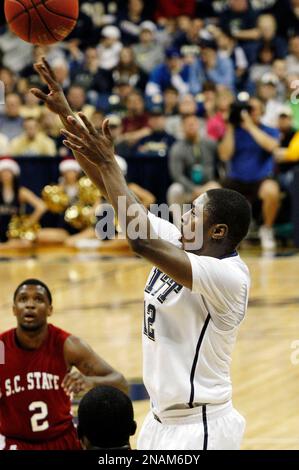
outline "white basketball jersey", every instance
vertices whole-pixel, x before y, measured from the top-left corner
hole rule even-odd
[[[229,257],[221,259],[187,253],[192,267],[193,285],[191,290],[180,285],[156,268],[152,269],[145,288],[143,336],[143,364],[144,382],[151,399],[153,410],[158,413],[170,408],[191,408],[199,404],[217,404],[224,403],[231,399],[232,392],[230,374],[231,357],[239,324],[243,319],[247,308],[250,280],[248,268],[236,253]],[[169,222],[149,214],[150,221],[159,237],[181,247],[179,230]]]

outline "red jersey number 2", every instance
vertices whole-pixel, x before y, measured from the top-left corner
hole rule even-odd
[[[41,401],[33,401],[29,406],[29,411],[34,412],[36,412],[32,415],[31,420],[31,427],[33,432],[39,432],[47,430],[49,427],[49,423],[47,419],[48,415],[48,408],[46,403]]]

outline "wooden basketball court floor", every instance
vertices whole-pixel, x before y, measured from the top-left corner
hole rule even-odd
[[[0,253],[0,332],[13,327],[15,322],[11,309],[13,292],[18,283],[29,277],[37,277],[48,284],[54,294],[54,313],[51,322],[87,340],[98,353],[119,370],[133,383],[142,381],[141,327],[143,314],[143,287],[151,266],[143,260],[126,254],[119,254],[92,252],[76,252],[69,249],[48,248],[30,252]],[[242,254],[249,266],[253,278],[248,313],[240,331],[232,362],[233,398],[235,407],[246,417],[247,427],[242,449],[299,449],[299,292],[298,288],[299,272],[299,255],[271,258],[263,258],[256,253],[247,252]],[[139,428],[148,410],[148,400],[134,401],[136,418]],[[136,446],[136,437],[131,442]]]

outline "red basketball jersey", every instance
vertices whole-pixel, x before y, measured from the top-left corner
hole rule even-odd
[[[12,329],[0,335],[0,341],[4,342],[5,358],[5,364],[0,366],[0,434],[7,437],[27,441],[39,442],[57,438],[67,432],[73,427],[70,398],[61,387],[64,376],[68,373],[64,357],[64,343],[70,334],[50,324],[49,323],[47,338],[38,350],[26,350],[19,347],[16,342],[16,330]]]

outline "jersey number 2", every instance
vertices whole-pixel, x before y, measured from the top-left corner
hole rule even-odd
[[[146,307],[146,305],[144,302],[144,333],[150,340],[155,341],[155,333],[154,324],[156,317],[156,309],[154,305],[150,304]]]
[[[35,432],[39,432],[47,430],[49,427],[48,419],[47,421],[46,419],[48,415],[48,409],[47,404],[41,401],[34,401],[36,402],[32,402],[29,406],[29,411],[37,411],[31,418],[31,423],[32,431]]]

